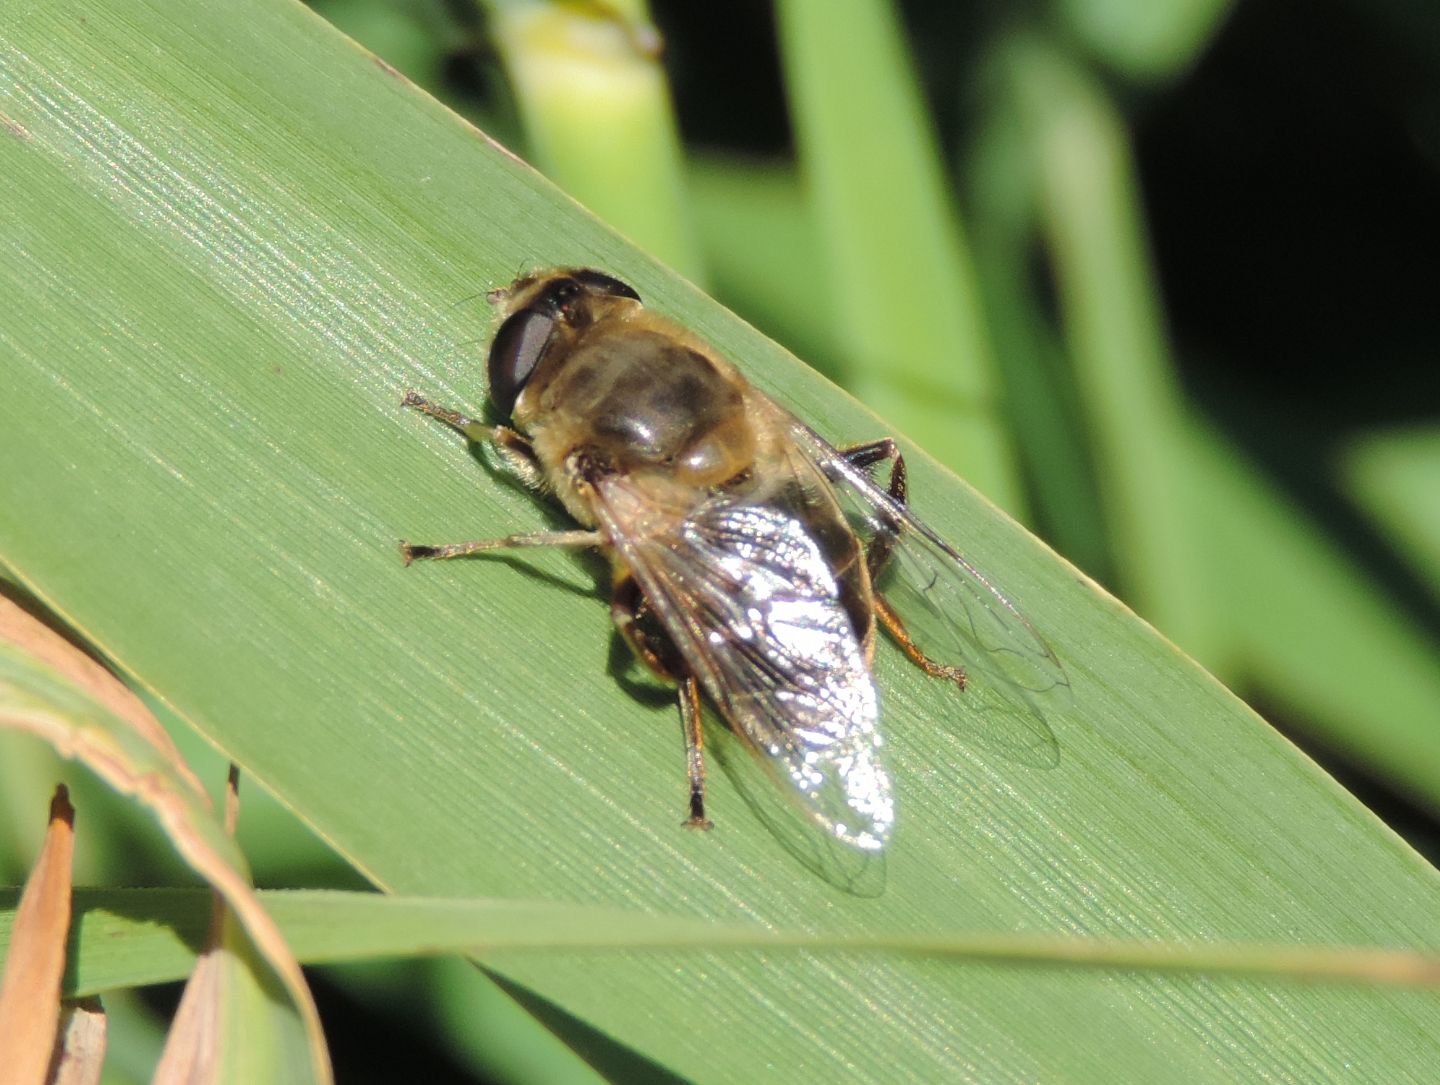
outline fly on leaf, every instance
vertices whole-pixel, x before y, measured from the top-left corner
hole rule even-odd
[[[531,488],[557,497],[579,528],[438,546],[401,544],[405,559],[442,559],[507,547],[598,548],[613,569],[611,618],[648,669],[676,685],[685,736],[690,827],[707,828],[701,718],[702,693],[812,821],[834,838],[867,853],[882,850],[895,827],[895,802],[879,722],[879,699],[870,667],[878,625],[928,674],[976,694],[1030,761],[1054,763],[1058,748],[1038,703],[1068,685],[1055,655],[1001,590],[908,510],[905,463],[892,439],[837,449],[749,383],[732,364],[688,330],[646,309],[633,288],[597,270],[573,268],[528,275],[489,295],[502,314],[488,360],[489,395],[509,425],[489,426],[409,392],[403,402],[498,450],[503,463]],[[882,463],[890,468],[885,486],[870,475]]]

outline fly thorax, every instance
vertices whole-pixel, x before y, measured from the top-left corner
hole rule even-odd
[[[655,470],[673,472],[679,481],[700,487],[722,483],[746,468],[754,456],[754,435],[745,413],[743,391],[706,356],[664,336],[632,332],[623,338],[600,337],[574,356],[548,389],[556,406],[574,421],[567,428],[616,470],[627,473]]]

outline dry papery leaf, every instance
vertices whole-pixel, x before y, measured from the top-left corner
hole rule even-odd
[[[307,1034],[314,1081],[331,1082],[332,1073],[317,1010],[297,961],[253,891],[244,859],[215,816],[213,805],[156,719],[118,678],[8,598],[0,598],[0,650],[15,660],[23,657],[30,666],[13,670],[10,682],[0,678],[0,725],[38,736],[63,756],[82,762],[120,793],[132,796],[152,812],[179,853],[224,899],[261,957],[274,969],[298,1011]]]
[[[71,874],[75,817],[65,786],[58,786],[52,800],[45,842],[21,896],[0,988],[0,1085],[43,1085],[52,1060],[61,1013],[60,987],[64,972],[71,911]]]

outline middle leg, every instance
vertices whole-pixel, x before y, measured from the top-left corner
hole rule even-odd
[[[884,438],[879,440],[846,447],[840,450],[841,455],[852,465],[864,469],[887,460],[891,462],[891,474],[888,486],[889,495],[902,506],[907,503],[907,470],[903,456],[893,438]]]
[[[705,815],[705,773],[702,720],[698,681],[689,673],[684,661],[669,638],[649,622],[651,613],[637,582],[628,573],[619,572],[614,587],[611,606],[612,621],[640,660],[653,673],[664,680],[677,683],[689,790],[689,816],[683,824],[686,828],[708,830],[713,824]]]

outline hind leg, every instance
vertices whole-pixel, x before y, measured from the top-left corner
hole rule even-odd
[[[876,617],[907,656],[929,676],[955,682],[962,691],[968,679],[962,668],[937,662],[925,654],[915,643],[901,617],[877,587],[873,588]],[[880,440],[843,449],[841,453],[854,467],[867,468],[888,459],[892,464],[887,493],[902,508],[908,501],[908,478],[904,459],[894,439],[886,438]],[[866,546],[866,564],[873,586],[888,566],[898,539],[898,532],[880,529]]]

